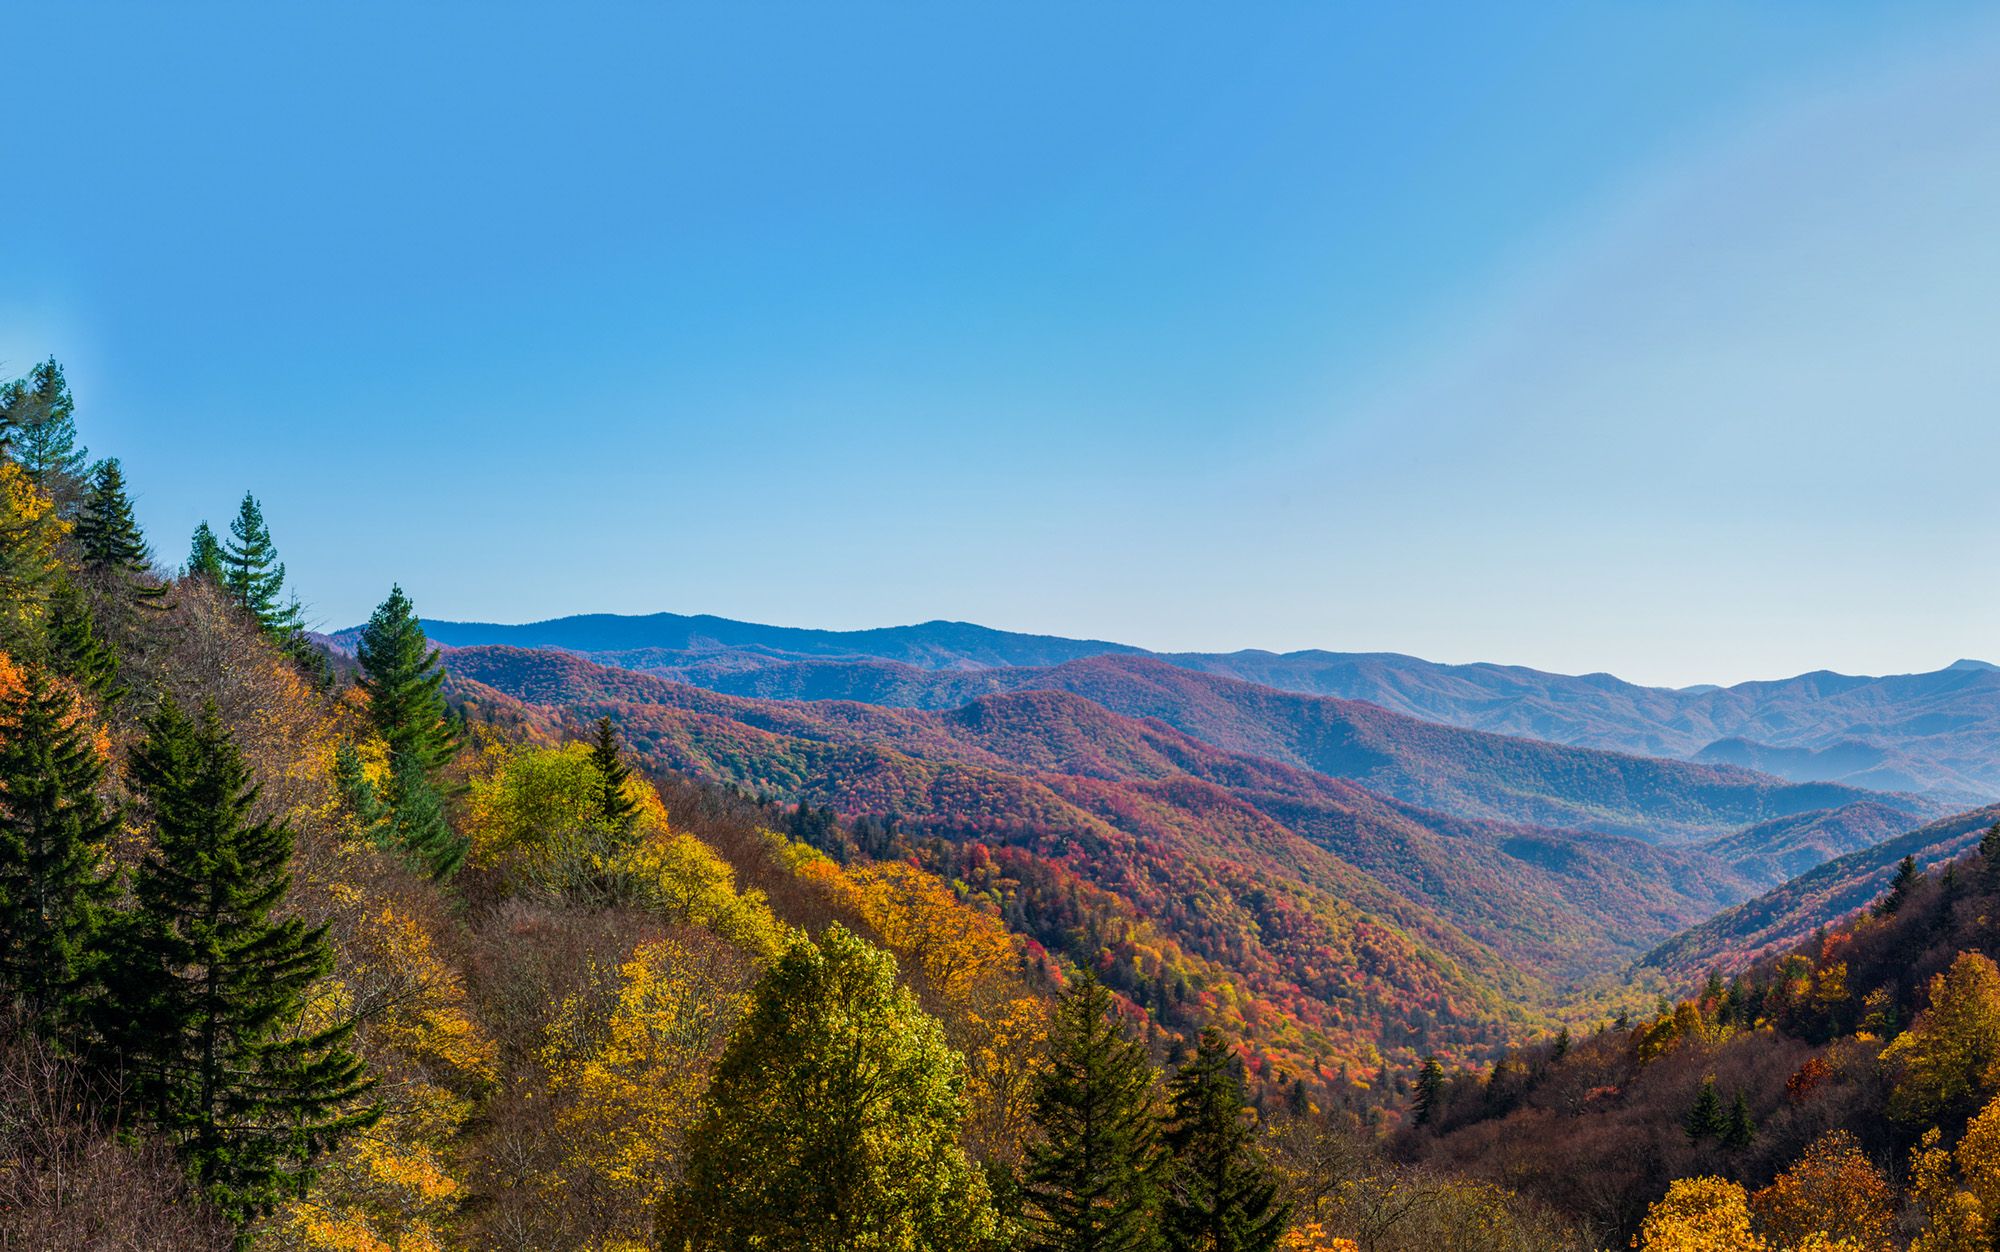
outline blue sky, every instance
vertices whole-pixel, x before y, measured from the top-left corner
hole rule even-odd
[[[13,373],[52,352],[67,364],[90,446],[123,457],[155,545],[177,560],[193,524],[258,491],[299,590],[323,625],[352,623],[399,579],[428,616],[519,621],[579,611],[681,611],[842,628],[945,617],[1171,648],[1387,649],[1677,683],[1774,676],[1817,667],[1892,673],[2000,652],[1993,467],[2000,439],[2000,24],[1970,6],[1731,4],[1490,6],[263,6],[13,5],[1,139],[11,179],[0,199],[0,361]]]

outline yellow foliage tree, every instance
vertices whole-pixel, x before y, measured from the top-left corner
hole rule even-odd
[[[1812,1235],[1849,1243],[1865,1252],[1886,1252],[1896,1246],[1895,1227],[1896,1193],[1885,1176],[1866,1156],[1852,1133],[1836,1129],[1815,1140],[1795,1164],[1750,1199],[1761,1232],[1781,1248],[1796,1248]]]
[[[1896,1077],[1888,1108],[1894,1118],[1921,1123],[1979,1103],[2000,1089],[2000,967],[1982,953],[1962,952],[1947,971],[1930,980],[1928,1008],[1882,1052],[1882,1060]]]
[[[1640,1232],[1638,1247],[1644,1252],[1768,1252],[1768,1246],[1753,1233],[1746,1193],[1740,1185],[1714,1176],[1680,1179],[1671,1184],[1666,1195],[1650,1207]]]

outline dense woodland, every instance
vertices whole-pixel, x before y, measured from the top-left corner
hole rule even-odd
[[[0,395],[0,1248],[425,1250],[1316,1250],[1993,1248],[2000,1229],[2000,971],[1983,951],[2000,894],[2000,836],[1930,875],[1910,863],[1865,915],[1655,1012],[1553,1032],[1473,969],[1426,1004],[1387,1001],[1367,968],[1410,940],[1238,858],[1267,830],[1193,781],[1049,790],[1103,841],[1063,852],[997,837],[974,784],[1011,785],[968,768],[956,812],[905,804],[906,821],[844,813],[780,785],[798,741],[737,740],[758,787],[666,769],[653,746],[669,728],[448,679],[407,595],[393,583],[349,656],[320,646],[254,493],[173,560],[148,545],[118,460],[92,457],[60,367],[51,360]],[[1492,1050],[1423,1058],[1446,1009]],[[1200,855],[1153,857],[1122,809],[1138,810]],[[1116,891],[1078,869],[1088,854],[1126,875]],[[1329,1005],[1357,1003],[1377,1016],[1343,1020]]]

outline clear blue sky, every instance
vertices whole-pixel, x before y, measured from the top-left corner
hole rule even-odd
[[[2000,654],[1994,474],[2000,427],[2000,26],[1967,6],[1611,3],[1591,5],[945,5],[9,6],[0,206],[0,359],[14,373],[51,352],[67,363],[91,448],[123,456],[155,545],[178,560],[192,525],[257,490],[301,594],[323,625],[350,624],[399,579],[428,616],[517,621],[581,611],[684,611],[841,628],[944,617],[1174,648],[1390,649],[1680,683],[1833,668],[1884,673]]]

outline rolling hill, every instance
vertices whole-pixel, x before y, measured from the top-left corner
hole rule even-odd
[[[1797,782],[1839,782],[1875,790],[1934,792],[1949,802],[1973,803],[2000,795],[2000,669],[1966,660],[1932,673],[1876,677],[1814,672],[1783,680],[1675,689],[1639,686],[1606,674],[1573,676],[1497,664],[1448,665],[1393,653],[1249,652],[1157,654],[1170,665],[1290,692],[1365,701],[1411,717],[1494,733],[1647,756],[1689,758],[1758,769]],[[771,698],[844,699],[944,707],[1008,685],[993,669],[1053,666],[1094,656],[1155,656],[1131,645],[1006,632],[954,621],[857,631],[808,630],[671,614],[629,617],[599,614],[518,626],[426,620],[432,639],[451,646],[501,645],[560,648],[734,694]],[[351,647],[352,631],[333,636]]]

